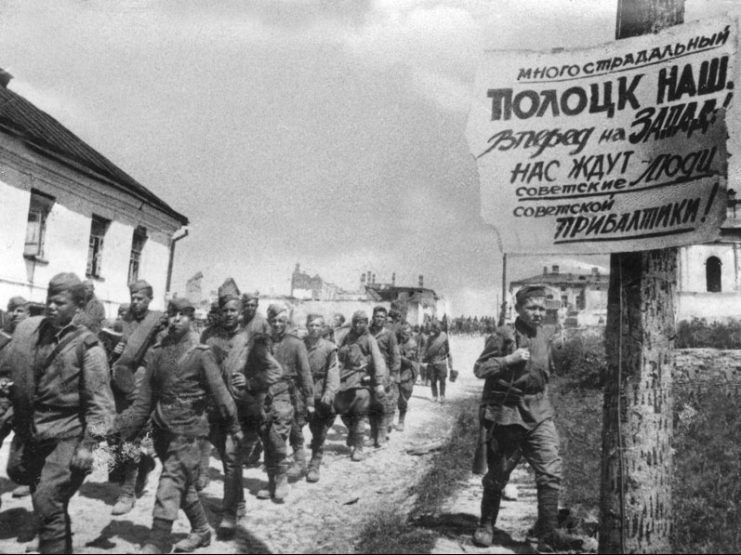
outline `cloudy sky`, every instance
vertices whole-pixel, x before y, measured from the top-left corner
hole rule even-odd
[[[539,0],[348,0],[94,1],[3,1],[0,5],[0,65],[15,76],[9,87],[40,106],[191,220],[190,236],[178,244],[172,289],[183,291],[186,278],[202,270],[206,288],[215,288],[226,276],[233,276],[241,288],[288,294],[290,274],[295,264],[347,288],[357,287],[361,272],[372,270],[380,281],[389,281],[393,271],[399,284],[416,284],[417,275],[449,300],[455,313],[493,313],[501,283],[501,256],[495,232],[481,221],[477,173],[464,136],[474,74],[483,49],[534,49],[593,45],[614,39],[616,1],[586,0],[545,1]],[[510,277],[525,277],[555,262],[566,268],[607,264],[606,258],[560,259],[518,256],[509,260]],[[692,0],[687,5],[687,21],[736,3]]]

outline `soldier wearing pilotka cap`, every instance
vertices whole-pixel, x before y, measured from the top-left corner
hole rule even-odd
[[[558,549],[571,546],[557,528],[558,516],[558,501],[561,478],[561,459],[559,453],[559,437],[553,420],[554,412],[547,395],[547,386],[552,364],[550,339],[542,327],[546,312],[546,292],[543,286],[527,286],[517,291],[515,309],[518,315],[512,328],[504,326],[488,337],[483,351],[474,366],[474,374],[485,381],[481,403],[483,424],[486,430],[487,447],[486,452],[488,470],[483,479],[484,490],[481,505],[481,520],[473,536],[474,544],[489,547],[493,541],[493,529],[498,515],[502,492],[520,458],[524,456],[535,472],[538,503],[538,519],[532,534],[540,539],[539,549]]]
[[[46,315],[27,318],[18,324],[0,370],[0,375],[11,375],[13,380],[14,437],[8,462],[8,476],[16,482],[30,486],[34,511],[39,524],[39,549],[41,553],[72,553],[72,539],[68,504],[92,469],[94,448],[108,435],[115,414],[106,354],[97,337],[86,328],[75,323],[74,317],[84,304],[84,289],[79,278],[70,272],[53,276],[47,291]]]
[[[143,428],[151,416],[155,451],[162,462],[162,470],[156,495],[152,529],[143,552],[148,553],[169,552],[173,522],[177,519],[179,508],[183,509],[191,524],[191,533],[175,545],[175,551],[190,552],[211,542],[210,526],[196,488],[200,467],[200,442],[209,435],[209,423],[206,408],[209,402],[213,403],[235,444],[239,444],[243,437],[238,420],[234,401],[222,377],[221,370],[210,347],[200,343],[198,334],[191,327],[194,311],[193,305],[184,297],[170,300],[168,308],[168,326],[166,335],[148,352],[144,366],[145,370],[134,404],[116,419],[116,430],[125,438],[135,438]]]
[[[146,280],[137,280],[129,285],[130,297],[129,317],[123,321],[122,339],[113,351],[120,354],[112,364],[112,383],[117,412],[121,413],[131,405],[137,394],[137,385],[144,374],[139,368],[147,353],[154,343],[164,324],[162,312],[148,309],[153,297],[153,289]],[[131,511],[137,498],[142,494],[146,486],[148,475],[155,467],[154,459],[150,454],[141,452],[141,438],[135,438],[130,444],[118,446],[116,453],[116,466],[110,480],[121,484],[121,492],[111,511],[113,515],[122,515]]]

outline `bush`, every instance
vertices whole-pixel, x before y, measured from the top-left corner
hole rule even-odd
[[[741,451],[741,413],[738,409],[738,399],[730,396],[719,387],[699,395],[695,393],[692,399],[685,393],[679,391],[675,403],[675,432],[673,445],[675,449],[673,490],[674,508],[674,520],[672,543],[678,553],[741,553]]]
[[[604,382],[607,366],[603,333],[593,332],[582,332],[564,339],[557,339],[554,343],[553,355],[555,370],[555,374],[567,382],[568,386],[580,389],[600,389]]]
[[[676,348],[705,348],[728,349],[741,349],[741,320],[731,319],[727,323],[717,322],[709,323],[703,318],[694,318],[690,321],[684,320],[679,322],[675,344]]]

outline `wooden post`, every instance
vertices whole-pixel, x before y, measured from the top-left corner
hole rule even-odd
[[[606,341],[608,368],[604,397],[599,553],[671,553],[670,536],[672,524],[672,405],[673,338],[675,331],[674,301],[677,279],[677,248],[641,252],[612,254],[611,260]],[[683,22],[684,0],[618,0],[617,39],[649,33]]]
[[[500,313],[498,325],[503,326],[505,322],[507,309],[507,254],[503,252],[502,259],[502,296],[501,300]]]

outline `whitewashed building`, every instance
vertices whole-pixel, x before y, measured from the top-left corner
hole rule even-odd
[[[728,215],[716,242],[680,248],[678,256],[678,276],[676,316],[678,321],[698,317],[710,321],[722,321],[730,318],[741,319],[741,206],[736,206],[735,192],[730,189]]]
[[[0,69],[0,249],[0,308],[14,295],[21,295],[32,301],[44,303],[49,279],[59,272],[73,272],[94,282],[96,295],[106,308],[107,317],[114,316],[117,306],[129,299],[128,284],[135,279],[146,279],[153,286],[155,297],[151,308],[162,309],[170,283],[175,242],[187,235],[187,219],[51,117],[8,88],[9,76]]]

